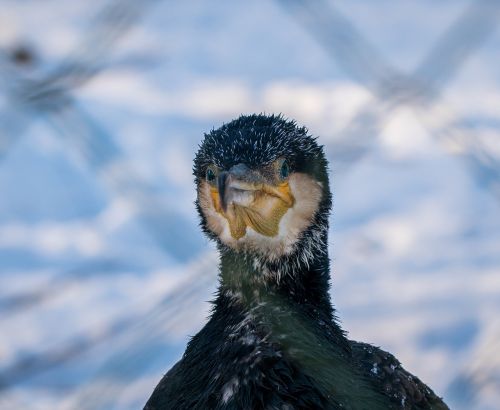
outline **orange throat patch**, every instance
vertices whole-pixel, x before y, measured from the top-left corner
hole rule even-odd
[[[219,194],[216,188],[211,188],[210,192],[215,210],[227,220],[229,225],[231,236],[237,240],[245,236],[247,228],[251,228],[256,232],[269,237],[277,236],[279,232],[279,225],[282,218],[291,207],[293,207],[295,201],[288,183],[284,183],[274,187],[264,185],[261,189],[253,191],[248,194],[253,196],[253,200],[247,205],[243,205],[232,202],[227,207],[226,211],[222,210]]]

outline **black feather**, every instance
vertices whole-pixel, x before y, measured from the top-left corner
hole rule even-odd
[[[201,227],[208,236],[217,241],[221,257],[220,272],[220,285],[209,322],[189,343],[181,360],[163,377],[145,406],[145,410],[176,409],[342,409],[363,410],[392,409],[445,409],[449,408],[424,383],[404,370],[393,356],[373,346],[348,340],[337,322],[329,296],[330,264],[327,251],[328,235],[328,219],[331,206],[327,164],[322,148],[307,130],[280,116],[253,115],[241,117],[206,135],[195,158],[193,171],[197,185],[205,178],[207,167],[214,164],[223,171],[241,162],[252,168],[268,164],[282,157],[286,158],[290,172],[305,172],[322,183],[323,195],[311,226],[301,233],[297,245],[291,253],[276,261],[270,261],[248,251],[235,251],[225,245],[208,229],[199,202],[197,206],[201,217]]]

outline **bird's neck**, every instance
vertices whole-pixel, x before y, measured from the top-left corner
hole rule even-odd
[[[327,232],[323,232],[309,239],[317,242],[307,249],[307,244],[298,248],[299,250],[293,254],[284,257],[276,261],[268,261],[252,254],[233,251],[226,249],[221,251],[220,285],[219,290],[219,304],[239,304],[244,310],[250,310],[271,300],[283,305],[299,309],[311,317],[320,320],[333,320],[333,308],[330,301],[329,292],[329,260],[327,252]],[[298,252],[308,252],[306,257]]]

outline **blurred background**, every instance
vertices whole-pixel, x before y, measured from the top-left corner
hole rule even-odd
[[[243,113],[282,113],[304,125],[324,144],[330,163],[335,206],[331,221],[332,297],[349,337],[378,345],[392,353],[456,409],[497,409],[500,402],[500,63],[500,1],[492,0],[343,0],[221,1],[113,0],[0,0],[0,409],[140,409],[165,371],[182,355],[187,342],[205,323],[216,284],[217,253],[197,228],[191,163],[203,133]]]

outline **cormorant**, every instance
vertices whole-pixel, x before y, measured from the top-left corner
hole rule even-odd
[[[195,158],[193,170],[197,189],[196,203],[203,231],[216,242],[220,256],[219,286],[208,323],[191,339],[181,360],[162,378],[145,406],[145,410],[242,409],[339,409],[366,410],[389,409],[448,409],[445,403],[425,384],[405,370],[394,356],[372,345],[349,340],[336,319],[329,295],[330,263],[327,250],[328,222],[332,202],[328,176],[328,164],[322,148],[306,129],[280,116],[250,115],[241,117],[206,135]]]

